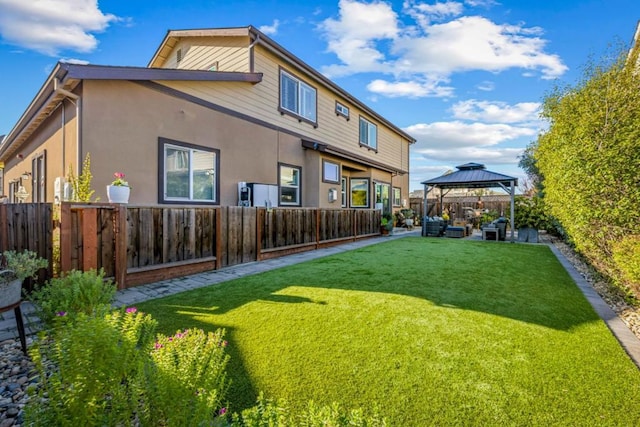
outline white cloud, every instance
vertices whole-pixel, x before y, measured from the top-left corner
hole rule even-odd
[[[476,70],[499,72],[513,68],[521,68],[527,70],[539,70],[545,79],[555,78],[563,74],[567,69],[558,56],[544,53],[544,49],[546,42],[537,36],[539,29],[524,27],[520,25],[498,25],[485,18],[477,16],[471,16],[460,18],[446,23],[431,25],[423,37],[404,37],[394,41],[394,52],[403,58],[397,65],[406,72],[432,73],[447,76],[452,73]]]
[[[61,57],[60,62],[64,63],[81,65],[85,65],[89,64],[89,61],[73,58],[62,58]]]
[[[398,32],[397,16],[389,4],[380,1],[376,1],[367,4],[352,0],[341,0],[339,4],[340,16],[338,20],[330,18],[322,22],[319,27],[324,33],[328,41],[328,50],[336,54],[342,63],[326,67],[322,71],[329,75],[336,76],[362,72],[379,71],[387,68],[384,55],[375,45],[376,40],[394,39]]]
[[[474,99],[458,102],[451,107],[454,117],[460,119],[486,122],[493,123],[519,123],[538,121],[541,104],[534,102],[523,102],[512,105],[502,102],[479,101]]]
[[[35,1],[13,0],[0,0],[0,33],[4,40],[12,44],[37,51],[55,57],[60,50],[71,50],[81,52],[90,52],[96,48],[98,40],[90,33],[104,31],[110,23],[119,20],[115,15],[103,13],[99,8],[96,0],[43,0]]]
[[[421,82],[415,81],[393,82],[378,79],[371,82],[367,85],[367,89],[371,92],[389,97],[406,97],[411,98],[434,97],[447,97],[453,95],[454,89],[448,86],[440,86],[438,81],[431,81]]]
[[[475,87],[479,90],[487,92],[493,91],[495,88],[495,83],[491,81],[484,81],[480,83]]]
[[[400,93],[405,93],[409,96],[451,96],[451,88],[444,87],[440,89],[424,82],[448,82],[452,74],[471,71],[482,71],[497,73],[511,69],[522,69],[525,76],[538,76],[544,79],[553,79],[563,74],[568,69],[559,56],[545,52],[547,41],[542,38],[543,30],[538,27],[528,27],[523,24],[498,24],[482,16],[463,16],[464,6],[462,2],[451,1],[431,4],[408,0],[404,2],[400,17],[389,4],[376,0],[369,2],[354,0],[340,0],[338,17],[325,20],[318,27],[328,41],[327,49],[336,55],[339,62],[325,67],[321,70],[330,77],[336,77],[359,73],[375,72],[395,76],[384,86],[380,79],[370,84],[370,88],[388,96],[396,96]],[[466,1],[468,5],[489,7],[496,3],[490,1]],[[492,85],[483,84],[478,87],[482,90],[492,90]],[[418,87],[417,93],[405,90],[408,85]]]
[[[403,6],[405,13],[414,18],[421,28],[427,28],[430,23],[434,21],[440,21],[450,16],[459,16],[463,11],[464,7],[462,3],[452,1],[442,2],[436,2],[435,4],[419,3],[410,0],[405,2]]]
[[[272,24],[273,25],[264,25],[257,28],[262,32],[267,35],[273,35],[277,34],[278,28],[281,22],[277,19],[275,19]]]
[[[484,164],[517,164],[519,160],[518,158],[524,150],[520,148],[499,148],[491,149],[479,147],[468,147],[463,149],[455,151],[428,149],[421,151],[423,158],[443,162],[454,162],[456,165],[469,162],[474,162]]]
[[[490,147],[508,141],[523,137],[536,135],[537,131],[532,128],[515,126],[503,124],[466,123],[459,121],[437,122],[426,124],[415,124],[403,129],[418,141],[411,149],[415,152],[424,152],[427,148],[431,150],[458,150],[464,148]]]

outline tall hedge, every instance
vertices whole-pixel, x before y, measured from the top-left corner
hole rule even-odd
[[[582,80],[574,87],[556,88],[543,102],[543,117],[549,121],[549,130],[539,136],[534,159],[544,180],[545,202],[553,216],[557,218],[576,247],[599,269],[618,283],[640,296],[640,151],[640,69],[637,65],[638,53],[636,48],[631,55],[625,49],[612,64],[586,66]]]

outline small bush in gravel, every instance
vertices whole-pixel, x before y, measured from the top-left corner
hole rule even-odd
[[[36,309],[36,314],[44,323],[48,327],[52,327],[58,314],[65,313],[68,319],[72,320],[81,313],[87,315],[103,315],[110,311],[116,288],[111,280],[104,280],[104,270],[97,272],[93,270],[83,272],[74,270],[61,278],[53,278],[46,284],[38,288],[31,293],[30,298]]]

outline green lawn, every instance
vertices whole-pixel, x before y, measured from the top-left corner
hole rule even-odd
[[[268,397],[287,399],[294,410],[306,407],[308,399],[323,404],[339,401],[346,407],[372,408],[376,404],[392,426],[458,425],[640,425],[640,373],[546,246],[407,237],[138,305],[141,310],[151,313],[159,322],[161,332],[172,333],[181,328],[226,329],[229,342],[229,377],[233,380],[229,397],[232,412],[253,405],[260,390]]]

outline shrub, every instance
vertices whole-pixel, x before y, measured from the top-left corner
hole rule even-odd
[[[144,391],[141,383],[142,373],[148,360],[148,350],[153,346],[156,323],[151,316],[129,310],[128,312],[120,311],[97,317],[78,314],[73,322],[65,321],[66,316],[59,316],[60,325],[47,333],[43,332],[30,350],[31,355],[41,380],[36,399],[32,398],[25,412],[25,424],[35,426],[128,425],[137,413]]]
[[[544,210],[543,200],[539,197],[526,198],[526,197],[519,196],[515,198],[515,202],[514,211],[515,209],[514,223],[516,228],[526,228],[545,229],[547,226],[547,217]]]
[[[163,426],[190,426],[211,425],[224,411],[219,410],[227,388],[225,369],[228,358],[225,354],[226,343],[223,339],[223,331],[205,334],[202,330],[193,329],[168,337],[154,334],[158,323],[150,316],[139,312],[133,307],[99,316],[79,314],[72,319],[61,313],[56,318],[57,327],[42,333],[29,352],[41,379],[40,387],[25,410],[25,425],[41,426],[118,425]]]
[[[209,425],[217,415],[228,387],[225,369],[229,358],[225,353],[226,342],[223,338],[223,330],[206,333],[198,328],[181,331],[170,337],[159,336],[150,355],[152,364],[147,371],[145,394],[149,406],[142,418],[145,424],[152,425],[190,426]]]
[[[342,408],[337,403],[327,406],[319,406],[311,401],[306,411],[300,414],[292,414],[287,407],[286,401],[282,400],[274,401],[266,398],[260,393],[256,406],[245,410],[240,415],[235,413],[232,417],[231,427],[293,427],[297,426],[318,427],[330,426],[335,427],[382,427],[387,425],[386,420],[378,415],[377,410],[371,415],[365,415],[361,409],[357,409],[348,411]]]
[[[36,309],[36,315],[48,326],[52,325],[57,313],[65,312],[71,320],[80,313],[87,315],[99,315],[107,313],[111,309],[111,305],[116,289],[111,280],[105,281],[103,269],[98,273],[94,270],[83,272],[74,270],[62,278],[51,279],[47,284],[33,291],[30,298]]]
[[[629,235],[623,237],[620,241],[612,243],[612,247],[613,259],[620,272],[620,276],[627,286],[631,287],[635,291],[636,295],[640,295],[640,235]]]

